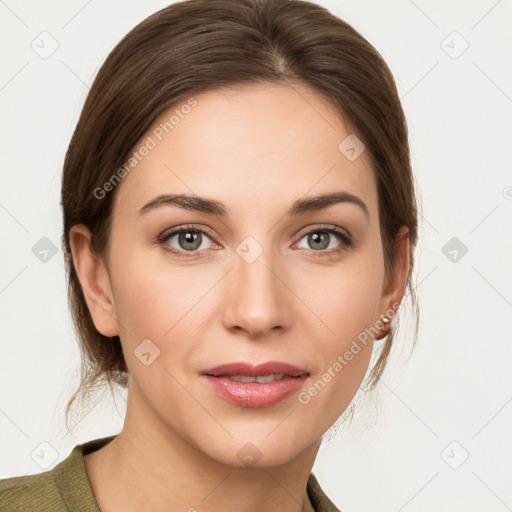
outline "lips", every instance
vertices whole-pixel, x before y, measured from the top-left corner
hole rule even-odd
[[[202,371],[202,376],[211,389],[220,397],[235,405],[254,408],[269,407],[283,400],[300,389],[309,376],[309,372],[287,363],[273,362],[256,365],[240,362],[222,365]]]
[[[275,362],[269,362],[257,365],[253,365],[249,363],[239,362],[235,362],[222,365],[202,371],[202,374],[216,377],[221,376],[241,375],[254,377],[271,375],[272,374],[279,374],[290,377],[297,377],[308,373],[307,371],[287,363]]]

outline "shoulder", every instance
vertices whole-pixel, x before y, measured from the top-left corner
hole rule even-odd
[[[12,477],[0,480],[0,511],[5,512],[62,512],[80,510],[80,512],[100,512],[87,476],[83,459],[84,454],[95,450],[111,441],[116,436],[110,436],[106,438],[97,439],[74,447],[69,456],[52,469],[38,474]]]
[[[22,511],[45,511],[45,512],[66,510],[65,505],[60,494],[53,475],[53,470],[38,474],[14,477],[0,480],[0,498],[1,510],[7,512]]]
[[[321,487],[316,477],[313,473],[310,473],[307,485],[307,492],[312,505],[316,512],[342,512],[329,498],[325,493]]]

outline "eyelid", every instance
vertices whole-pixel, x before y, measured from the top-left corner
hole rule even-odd
[[[351,239],[353,238],[350,232],[346,229],[336,225],[332,224],[314,224],[302,229],[296,236],[300,238],[312,232],[327,230],[333,231],[340,235],[343,235]]]
[[[183,231],[196,231],[207,235],[211,238],[215,240],[216,236],[211,229],[206,226],[202,225],[194,224],[183,224],[170,228],[166,229],[161,235],[158,235],[157,240],[161,240],[168,239],[172,235],[178,234]]]

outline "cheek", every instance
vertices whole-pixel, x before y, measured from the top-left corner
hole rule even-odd
[[[153,336],[160,338],[176,324],[186,313],[191,306],[200,299],[201,286],[196,286],[191,276],[171,268],[167,272],[155,270],[147,271],[144,266],[136,264],[127,265],[124,270],[125,279],[119,276],[121,284],[117,287],[116,311],[120,320],[131,335],[148,337]]]
[[[368,369],[375,333],[372,329],[379,312],[378,308],[383,274],[380,266],[370,259],[366,266],[359,261],[357,267],[341,266],[328,275],[318,274],[314,280],[315,286],[303,286],[299,293],[311,310],[316,313],[317,319],[310,315],[307,329],[310,333],[309,339],[314,340],[315,350],[314,354],[317,370],[309,385],[298,398],[301,403],[312,417],[317,417],[319,422],[323,422],[326,429],[349,405],[356,393]]]
[[[318,272],[303,282],[299,289],[299,293],[305,303],[316,315],[319,321],[325,324],[322,337],[326,346],[326,354],[336,350],[342,350],[346,344],[350,345],[350,341],[370,326],[377,319],[383,280],[383,269],[376,257],[367,257],[363,254],[327,271]]]
[[[146,255],[138,255],[124,260],[122,264],[116,267],[116,272],[113,277],[116,283],[115,294],[116,312],[119,321],[122,325],[121,336],[128,365],[129,359],[133,359],[133,350],[145,339],[151,339],[161,351],[162,360],[167,359],[166,350],[172,343],[173,361],[167,361],[165,366],[179,366],[178,353],[184,356],[193,350],[200,337],[201,319],[206,314],[205,309],[212,301],[204,300],[210,290],[223,274],[211,270],[206,271],[199,266],[185,266],[181,268],[177,265],[173,265],[161,258],[153,260]]]

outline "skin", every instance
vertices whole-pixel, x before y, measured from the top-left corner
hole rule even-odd
[[[76,225],[70,230],[74,263],[96,327],[105,336],[120,336],[130,375],[125,423],[118,437],[105,447],[84,457],[86,468],[101,511],[180,510],[216,511],[237,508],[240,512],[312,510],[305,488],[323,435],[349,405],[368,370],[373,339],[306,405],[299,403],[297,393],[270,407],[248,408],[233,405],[216,396],[199,375],[202,370],[227,362],[248,361],[256,364],[268,361],[287,362],[308,370],[310,377],[300,390],[306,390],[349,348],[352,341],[402,298],[409,268],[407,228],[401,230],[397,250],[400,257],[392,276],[385,276],[381,243],[376,182],[365,152],[351,163],[337,147],[352,132],[331,105],[306,87],[256,86],[211,91],[195,96],[198,103],[118,186],[108,250],[104,258],[95,258],[90,251],[90,233],[84,225]],[[221,201],[229,212],[225,218],[168,205],[138,215],[143,205],[162,193],[186,193]],[[358,205],[340,202],[321,211],[287,216],[288,207],[298,198],[345,190],[364,200],[369,212],[368,219]],[[165,231],[186,224],[210,231],[192,257],[184,259],[165,251],[164,244],[186,254],[176,235],[161,246],[154,240]],[[342,240],[332,233],[326,250],[308,240],[307,233],[322,233],[321,223],[348,230],[356,245],[323,257],[314,255],[344,245]],[[160,356],[146,367],[133,353],[143,339],[150,339],[160,350]],[[250,264],[235,251],[248,235],[262,245],[263,253]],[[236,453],[250,441],[262,456],[253,466],[246,466]]]

